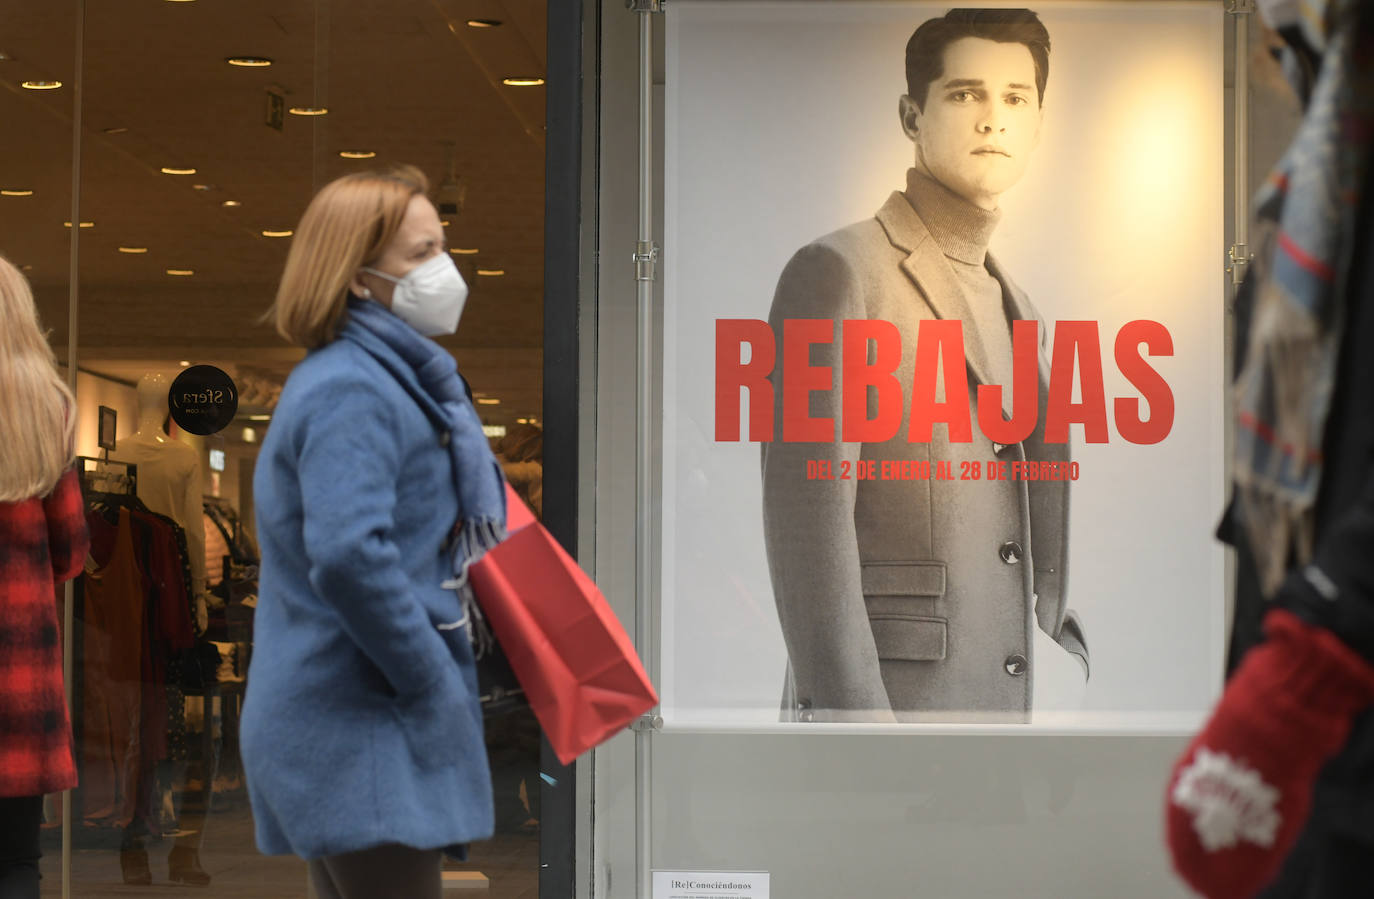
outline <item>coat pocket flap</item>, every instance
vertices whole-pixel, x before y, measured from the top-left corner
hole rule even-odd
[[[862,591],[865,596],[915,596],[938,597],[944,595],[946,588],[946,566],[944,562],[930,561],[914,562],[867,562],[861,564],[861,579]]]
[[[945,659],[947,650],[947,624],[946,619],[893,614],[870,615],[870,621],[879,660],[922,661],[936,661]]]

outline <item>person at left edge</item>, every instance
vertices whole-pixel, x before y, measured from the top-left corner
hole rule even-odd
[[[262,560],[255,640],[242,719],[241,748],[260,851],[306,858],[319,896],[439,899],[443,853],[465,857],[467,842],[491,836],[493,804],[473,655],[465,629],[466,568],[504,535],[504,482],[450,354],[427,337],[455,332],[467,291],[449,255],[424,174],[411,166],[340,177],[317,193],[298,225],[272,313],[280,334],[310,351],[287,380],[257,463],[254,490]]]
[[[90,547],[77,473],[71,469],[75,424],[73,395],[56,370],[54,355],[40,327],[31,290],[20,271],[0,257],[0,637],[0,899],[36,899],[40,894],[39,858],[43,795],[75,787],[77,780],[72,751],[72,735],[63,684],[62,652],[53,586],[78,575]]]

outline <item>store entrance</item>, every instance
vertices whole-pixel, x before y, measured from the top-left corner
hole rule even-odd
[[[307,896],[306,866],[296,858],[259,855],[237,748],[237,727],[254,640],[258,553],[254,532],[253,469],[285,379],[301,357],[260,320],[274,296],[294,226],[315,190],[342,174],[399,162],[426,172],[454,260],[472,290],[457,334],[440,342],[456,356],[493,445],[536,508],[542,485],[546,8],[543,3],[358,2],[239,0],[233,3],[52,4],[9,0],[0,4],[0,108],[9,136],[0,149],[0,252],[25,270],[59,360],[77,365],[78,439],[95,550],[73,592],[68,673],[81,784],[72,794],[65,828],[61,796],[46,798],[42,895],[104,896],[245,895],[270,899]],[[541,840],[549,830],[540,809],[540,730],[527,709],[495,711],[485,722],[495,791],[496,835],[444,874],[454,887],[480,887],[493,897],[538,896]],[[227,374],[238,396],[228,427],[201,437],[179,428],[156,399],[179,374],[206,365]]]

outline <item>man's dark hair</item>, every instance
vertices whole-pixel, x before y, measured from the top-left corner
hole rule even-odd
[[[1027,9],[974,9],[962,8],[949,10],[945,16],[924,22],[915,31],[907,44],[905,60],[908,93],[923,111],[928,95],[929,86],[943,75],[944,55],[947,46],[960,39],[971,37],[1006,43],[1021,43],[1029,49],[1034,65],[1038,99],[1042,104],[1048,75],[1050,38],[1047,30],[1034,11]]]

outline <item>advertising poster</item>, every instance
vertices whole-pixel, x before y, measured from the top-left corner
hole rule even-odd
[[[1224,639],[1223,553],[1213,534],[1224,502],[1224,84],[1221,4],[1049,2],[1030,8],[844,2],[679,2],[668,6],[660,672],[665,720],[683,726],[958,724],[1159,730],[1194,727],[1219,691]]]

